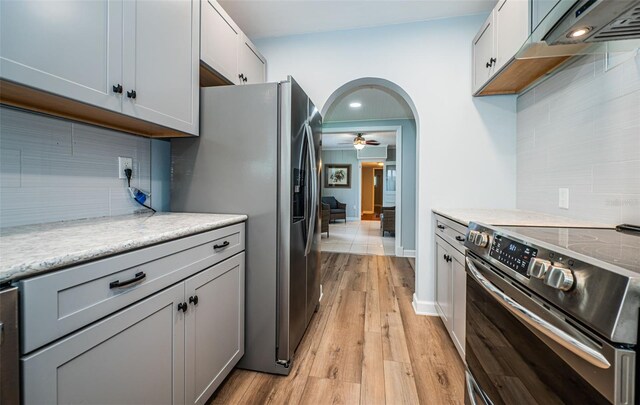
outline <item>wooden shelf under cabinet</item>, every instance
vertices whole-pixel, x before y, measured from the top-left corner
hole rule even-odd
[[[572,56],[556,56],[552,57],[529,59],[514,59],[490,80],[475,96],[483,96],[511,94],[516,94],[521,92],[542,77],[550,73],[568,60]]]
[[[32,111],[69,119],[146,137],[155,138],[191,137],[192,135],[112,111],[110,111],[46,92],[4,80],[0,80],[0,104],[16,107]]]

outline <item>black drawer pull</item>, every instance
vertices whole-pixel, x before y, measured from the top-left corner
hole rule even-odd
[[[190,297],[189,298],[189,303],[192,304],[197,305],[199,300],[197,295],[195,295]]]
[[[461,236],[456,236],[456,238],[455,239],[460,242],[464,242],[465,240],[465,238]]]
[[[109,284],[110,288],[110,289],[119,288],[125,287],[141,281],[145,279],[147,275],[143,272],[137,272],[134,277],[128,280],[120,282],[119,280],[114,281]]]
[[[177,307],[178,311],[182,311],[183,313],[187,311],[187,303],[185,302],[181,303],[179,303]]]
[[[133,91],[127,91],[126,94],[128,98],[130,98],[135,99],[137,96],[137,94],[135,90],[131,90]]]
[[[437,228],[443,230],[445,229],[445,226],[443,225],[437,225]]]
[[[229,241],[224,241],[222,244],[218,245],[217,244],[212,247],[215,249],[220,249],[228,247],[230,245]]]

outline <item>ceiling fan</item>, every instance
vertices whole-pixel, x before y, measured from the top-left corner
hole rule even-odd
[[[375,146],[380,145],[380,142],[379,142],[375,140],[366,140],[363,133],[357,133],[357,135],[354,139],[352,143],[355,149],[362,150],[366,145],[370,145]],[[340,144],[349,144],[352,142],[343,142]]]

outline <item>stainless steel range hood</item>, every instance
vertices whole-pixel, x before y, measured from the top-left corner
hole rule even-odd
[[[567,56],[611,52],[625,52],[640,48],[640,0],[560,0],[536,28],[516,55],[516,59],[523,59]]]
[[[640,1],[634,0],[582,0],[575,3],[571,8],[545,36],[544,41],[551,45],[597,42],[632,39],[640,39]]]

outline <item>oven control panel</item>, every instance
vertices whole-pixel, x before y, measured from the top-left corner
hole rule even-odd
[[[528,277],[527,270],[532,259],[535,258],[538,252],[537,249],[530,247],[501,235],[495,235],[490,250],[490,256],[513,270],[526,277]]]

